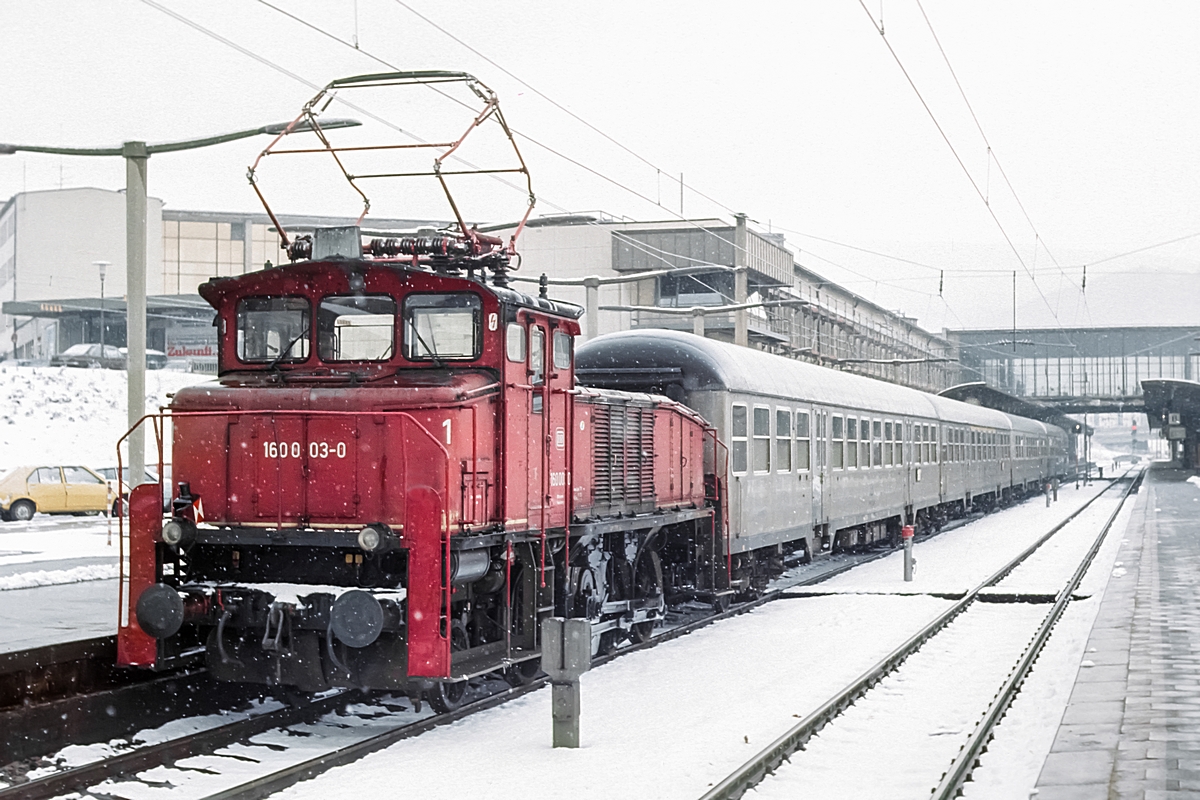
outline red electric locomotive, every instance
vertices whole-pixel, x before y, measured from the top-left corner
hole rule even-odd
[[[552,614],[591,619],[596,650],[646,636],[665,612],[668,591],[713,598],[726,591],[727,569],[715,474],[718,444],[710,426],[694,412],[662,396],[576,387],[572,348],[581,308],[507,287],[513,245],[482,235],[461,222],[457,233],[362,242],[357,228],[325,230],[287,244],[293,264],[204,283],[200,294],[215,308],[219,342],[219,380],[177,392],[170,406],[175,493],[172,517],[163,521],[157,485],[138,486],[131,495],[119,639],[119,663],[154,667],[202,649],[211,671],[222,679],[291,685],[304,690],[356,686],[422,693],[439,709],[458,704],[468,677],[500,670],[517,683],[537,674],[541,619]],[[320,132],[312,101],[296,127]],[[413,75],[370,76],[371,81],[413,82]]]

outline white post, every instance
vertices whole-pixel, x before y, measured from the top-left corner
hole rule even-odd
[[[598,336],[598,292],[600,284],[599,276],[589,276],[584,279],[586,297],[585,304],[586,328],[586,340],[590,341]]]
[[[146,326],[147,171],[149,156],[144,142],[125,142],[122,151],[127,167],[126,213],[127,239],[126,243],[128,424],[131,428],[143,417],[145,400]],[[145,473],[145,444],[144,427],[140,427],[128,438],[130,487],[134,487],[142,483]]]
[[[736,271],[735,276],[735,296],[734,300],[736,304],[746,304],[748,296],[748,241],[747,218],[745,214],[736,214],[736,220],[734,258]],[[748,346],[748,310],[744,308],[734,312],[735,323],[734,343],[741,346]]]

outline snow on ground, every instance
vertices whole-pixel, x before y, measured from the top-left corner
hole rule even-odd
[[[1045,533],[1107,487],[1109,482],[1096,482],[1078,489],[1068,486],[1060,488],[1058,502],[1047,509],[1040,498],[1035,498],[914,546],[916,563],[913,582],[903,582],[903,555],[900,551],[850,571],[821,584],[821,590],[845,592],[963,592],[979,584]]]
[[[1109,580],[1125,580],[1127,573],[1118,559],[1120,548],[1128,542],[1125,537],[1133,511],[1133,496],[1119,514],[1077,592],[1088,599],[1072,601],[1055,627],[1053,634],[1000,725],[964,793],[967,800],[1002,800],[1031,797],[1046,757],[1049,753],[1075,684],[1078,670],[1090,668],[1091,662],[1084,659],[1086,646]]]
[[[1023,604],[976,604],[906,660],[904,664],[807,743],[804,751],[793,754],[788,763],[756,787],[754,798],[837,798],[841,800],[898,800],[928,796],[971,733],[1046,614],[1047,606]]]
[[[1104,525],[1120,503],[1122,495],[1120,487],[1114,487],[1058,532],[995,587],[997,592],[1056,594],[1073,575],[1083,557],[1095,541]],[[1119,528],[1117,534],[1109,533],[1119,538]]]
[[[779,601],[649,650],[618,659],[582,676],[581,749],[551,749],[550,687],[501,706],[416,737],[287,790],[282,796],[308,799],[379,797],[394,794],[398,775],[408,795],[424,798],[499,797],[677,798],[694,800],[906,639],[912,629],[944,611],[949,602],[928,597],[831,596]]]
[[[39,515],[27,523],[13,522],[0,522],[0,567],[63,559],[90,558],[111,558],[115,565],[118,554],[118,520],[100,517],[82,518]]]
[[[116,442],[127,431],[127,374],[124,370],[0,366],[0,472],[35,461],[51,464],[81,464],[95,468],[116,464]],[[151,413],[167,402],[167,395],[187,386],[211,380],[211,376],[168,370],[147,370],[146,375],[146,410]],[[157,462],[152,433],[147,435],[147,461]]]

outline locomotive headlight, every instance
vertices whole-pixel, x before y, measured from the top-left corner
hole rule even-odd
[[[365,551],[372,552],[379,548],[382,542],[382,532],[377,528],[368,526],[362,529],[357,536],[357,541],[360,548]]]
[[[194,527],[188,520],[178,519],[172,519],[163,526],[161,533],[161,538],[163,542],[169,545],[176,546],[187,544],[193,537],[194,531]]]

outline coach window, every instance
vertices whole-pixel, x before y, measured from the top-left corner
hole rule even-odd
[[[883,424],[883,442],[882,446],[883,462],[884,466],[890,466],[893,464],[892,443],[892,421],[885,421]]]
[[[939,431],[939,426],[934,425],[930,427],[931,443],[931,463],[937,463],[939,460],[939,450],[940,442]]]
[[[777,472],[790,472],[792,468],[792,443],[791,439],[792,433],[792,415],[790,410],[776,409],[776,454],[775,459]]]
[[[553,364],[556,370],[565,370],[569,369],[571,365],[572,345],[572,337],[564,331],[556,330],[553,335]]]
[[[843,441],[844,433],[844,418],[838,415],[833,415],[831,419],[831,425],[830,464],[833,469],[842,469],[844,465],[844,445]]]
[[[526,352],[525,331],[523,327],[516,323],[509,323],[506,327],[506,349],[507,359],[512,362],[521,363],[525,362]]]
[[[325,361],[384,361],[393,356],[396,303],[391,297],[352,295],[348,296],[331,296],[322,298],[318,308],[318,356]]]
[[[753,410],[753,435],[754,439],[753,462],[755,472],[766,472],[771,470],[770,456],[771,442],[770,433],[770,408],[756,406]]]
[[[297,297],[250,297],[240,300],[237,307],[237,355],[242,362],[296,362],[306,360],[309,355],[311,326],[311,309],[308,299]]]
[[[481,349],[481,300],[477,295],[466,292],[446,294],[413,294],[405,298],[403,306],[404,328],[404,354],[407,359],[417,361],[472,360],[479,357]]]
[[[809,414],[804,411],[796,411],[795,416],[796,454],[795,467],[798,471],[810,469]]]
[[[846,417],[846,441],[845,464],[846,468],[857,468],[858,464],[858,446],[857,419],[850,417]]]
[[[892,426],[893,434],[892,442],[893,458],[894,465],[899,466],[903,465],[904,461],[903,454],[903,423],[900,421],[894,421]]]
[[[732,463],[732,471],[736,473],[746,473],[748,466],[748,428],[747,409],[746,405],[734,404],[732,408],[731,433]]]
[[[872,466],[871,457],[871,421],[863,418],[860,422],[860,466],[863,468],[868,468]]]
[[[872,465],[878,467],[883,465],[882,450],[882,440],[883,422],[875,419],[872,423]]]

